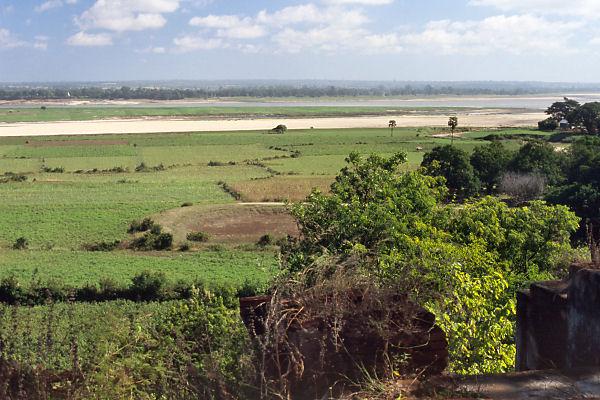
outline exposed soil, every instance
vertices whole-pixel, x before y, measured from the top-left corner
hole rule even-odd
[[[447,115],[389,115],[384,116],[306,118],[225,119],[221,120],[209,120],[204,118],[196,120],[184,120],[180,118],[160,118],[152,120],[144,119],[126,119],[62,122],[12,123],[0,123],[0,136],[32,136],[55,135],[154,133],[209,131],[263,130],[269,130],[279,124],[284,124],[290,129],[309,129],[376,128],[387,127],[390,119],[396,119],[398,127],[412,127],[447,126]],[[481,112],[474,113],[465,112],[456,114],[462,127],[512,127],[535,126],[539,120],[544,118],[545,114],[541,112],[528,112],[516,113],[510,112],[485,114]]]
[[[293,218],[281,204],[241,204],[210,207],[202,206],[183,207],[166,211],[155,217],[155,221],[162,225],[165,230],[172,233],[176,242],[185,242],[187,233],[201,231],[210,234],[209,243],[220,243],[231,244],[254,243],[263,235],[269,234],[275,238],[298,234],[298,229]]]

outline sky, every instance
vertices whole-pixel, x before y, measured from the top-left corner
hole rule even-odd
[[[207,79],[309,79],[428,81],[500,80],[519,81],[600,82],[600,0],[135,0],[0,0],[0,82],[97,81]]]

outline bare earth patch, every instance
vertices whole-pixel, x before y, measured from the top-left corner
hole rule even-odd
[[[173,234],[176,243],[186,242],[186,235],[190,232],[202,231],[210,235],[209,243],[239,244],[244,243],[256,243],[261,236],[269,234],[276,238],[291,235],[297,235],[298,231],[295,221],[282,204],[247,204],[240,203],[228,205],[208,207],[202,206],[183,207],[166,211],[153,218],[156,222],[162,225],[165,230]]]
[[[180,118],[130,119],[118,119],[106,120],[28,123],[0,123],[0,136],[27,136],[105,134],[154,133],[212,131],[269,130],[279,124],[284,124],[290,129],[312,129],[373,128],[387,127],[390,119],[397,120],[397,127],[434,127],[447,126],[447,115],[387,115],[381,116],[306,118],[294,118],[234,119],[212,120],[208,119],[188,120]],[[487,113],[480,112],[461,112],[456,114],[459,119],[461,127],[510,127],[535,126],[537,122],[545,117],[544,112],[493,112]]]

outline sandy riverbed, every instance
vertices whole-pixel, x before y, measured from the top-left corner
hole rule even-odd
[[[187,120],[164,118],[150,119],[102,120],[29,123],[0,123],[0,136],[34,136],[57,135],[114,134],[183,132],[202,131],[268,130],[279,124],[284,124],[290,129],[307,129],[360,128],[376,128],[387,127],[389,120],[396,119],[398,127],[447,126],[448,116],[433,115],[405,116],[344,117],[326,118],[309,118],[251,119],[197,120]],[[514,113],[487,113],[483,111],[469,113],[457,114],[460,127],[517,127],[534,126],[546,116],[540,112]]]

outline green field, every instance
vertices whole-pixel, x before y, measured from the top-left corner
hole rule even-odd
[[[316,106],[312,107],[300,106],[278,107],[280,106],[264,107],[235,106],[229,107],[126,107],[54,107],[50,105],[45,109],[37,108],[0,108],[0,122],[30,122],[53,121],[80,121],[113,118],[166,117],[198,118],[239,117],[249,118],[264,117],[319,117],[342,116],[371,115],[392,115],[407,114],[421,111],[430,114],[441,113],[446,114],[454,112],[468,110],[469,108],[426,107],[402,108],[370,106]]]
[[[163,271],[170,281],[201,280],[209,283],[241,285],[246,279],[264,283],[276,268],[276,261],[271,253],[253,250],[247,246],[243,250],[230,246],[218,253],[204,247],[187,253],[174,251],[154,252],[135,252],[124,250],[101,253],[82,251],[83,245],[103,241],[128,240],[132,238],[127,232],[129,223],[189,203],[196,205],[234,204],[235,199],[217,184],[223,181],[240,193],[245,201],[300,200],[315,186],[326,189],[350,152],[389,154],[401,151],[408,154],[408,168],[416,168],[425,152],[437,145],[449,143],[449,137],[432,137],[445,130],[429,128],[397,128],[392,138],[388,129],[292,130],[281,136],[252,131],[163,134],[82,136],[70,137],[0,138],[0,175],[9,172],[24,174],[28,179],[24,182],[0,183],[0,277],[13,276],[26,283],[33,275],[42,280],[57,280],[72,286],[93,284],[108,276],[124,284],[142,270]],[[489,131],[467,131],[454,141],[456,145],[468,151],[485,142],[479,139],[492,133],[509,135],[532,134],[527,128]],[[27,238],[30,250],[12,250],[11,246],[19,236]],[[517,148],[523,142],[517,137],[505,141],[508,147]],[[62,168],[65,172],[43,172],[43,168]],[[142,163],[149,167],[144,173],[134,171]],[[125,172],[108,172],[118,166]],[[151,169],[161,164],[160,171]]]

